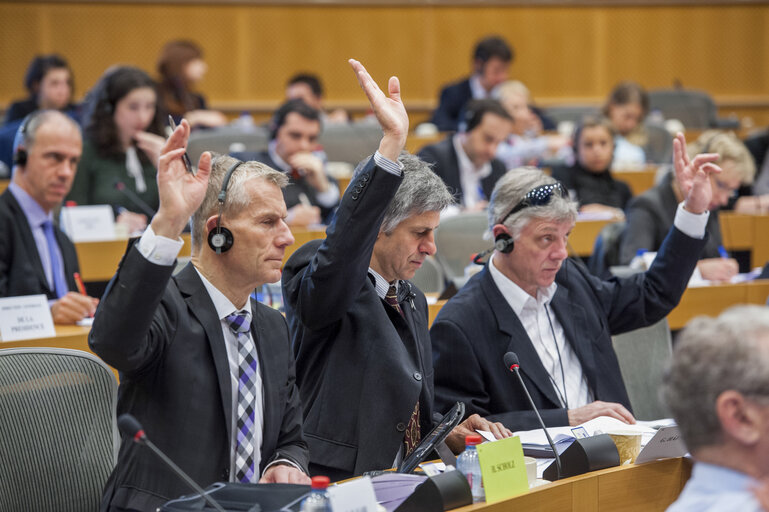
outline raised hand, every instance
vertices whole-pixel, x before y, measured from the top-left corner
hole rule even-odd
[[[388,89],[389,97],[385,95],[361,63],[351,58],[349,62],[355,72],[359,83],[366,95],[374,113],[384,133],[379,149],[380,154],[386,158],[395,161],[405,146],[409,125],[408,115],[402,101],[399,80],[394,76],[389,78]]]
[[[195,176],[187,172],[182,159],[190,132],[190,126],[186,120],[182,120],[161,149],[158,164],[158,172],[157,176],[160,204],[159,209],[152,221],[151,225],[155,234],[174,239],[178,238],[189,219],[202,202],[206,191],[211,168],[211,155],[207,152],[203,153],[198,164],[198,171]]]
[[[711,182],[708,176],[712,173],[721,173],[721,168],[713,162],[719,159],[719,154],[713,153],[696,155],[694,159],[690,159],[686,150],[686,142],[683,134],[678,133],[673,142],[673,160],[677,182],[684,197],[684,208],[688,211],[699,214],[708,210],[713,194]]]

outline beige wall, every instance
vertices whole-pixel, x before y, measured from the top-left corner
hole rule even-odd
[[[281,98],[285,79],[296,70],[316,71],[324,78],[329,103],[363,107],[363,98],[345,61],[353,56],[363,61],[382,84],[390,73],[400,75],[406,104],[415,112],[433,107],[441,84],[467,75],[473,42],[487,33],[500,33],[510,40],[518,53],[511,73],[528,84],[539,104],[575,101],[600,102],[618,79],[636,79],[649,88],[670,86],[677,78],[687,87],[707,89],[722,106],[722,115],[731,112],[753,117],[756,123],[769,125],[769,5],[678,7],[614,7],[416,6],[410,7],[217,5],[212,1],[209,5],[0,2],[0,105],[23,95],[21,80],[27,63],[35,53],[56,51],[68,57],[75,70],[77,93],[80,97],[111,63],[130,63],[153,71],[157,53],[164,42],[172,38],[192,38],[204,47],[210,71],[200,88],[215,107],[235,109],[271,109]]]

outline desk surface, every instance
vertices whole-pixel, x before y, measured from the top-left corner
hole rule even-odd
[[[691,461],[687,459],[675,458],[638,465],[633,465],[611,468],[573,477],[532,489],[528,493],[491,504],[477,504],[456,509],[457,512],[481,511],[486,512],[602,512],[606,511],[641,512],[662,512],[677,498],[691,473]]]

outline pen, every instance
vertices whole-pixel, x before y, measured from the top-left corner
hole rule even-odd
[[[86,295],[86,291],[84,285],[84,284],[80,275],[78,271],[74,273],[74,278],[77,286],[78,292],[82,295]]]
[[[191,162],[188,155],[185,151],[182,157],[185,166],[187,171],[194,176],[196,175],[196,172],[192,166]],[[177,126],[172,117],[169,113],[168,117],[169,123],[172,129],[172,130],[176,130]]]
[[[721,258],[729,258],[729,255],[723,245],[719,245],[718,250],[719,254]]]

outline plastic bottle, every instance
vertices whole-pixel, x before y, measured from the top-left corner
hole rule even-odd
[[[303,512],[331,512],[330,500],[327,491],[328,486],[330,482],[329,478],[325,476],[314,476],[311,480],[311,484],[312,490],[308,497],[302,501],[300,511]]]
[[[457,470],[461,472],[467,479],[471,489],[474,503],[485,501],[485,492],[483,486],[480,465],[476,445],[480,444],[482,440],[481,435],[466,435],[466,449],[460,455],[457,460]]]

